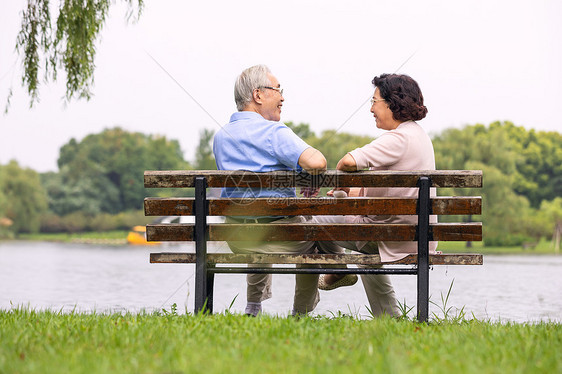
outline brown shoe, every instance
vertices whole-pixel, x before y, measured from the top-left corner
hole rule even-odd
[[[347,286],[352,286],[357,282],[358,278],[356,274],[346,274],[344,277],[331,284],[327,284],[325,280],[325,275],[320,275],[318,285],[319,290],[326,290],[326,291],[335,289],[340,287]]]

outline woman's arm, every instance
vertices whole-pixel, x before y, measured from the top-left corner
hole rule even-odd
[[[357,165],[355,159],[348,153],[339,161],[336,167],[337,170],[348,171],[357,171]],[[349,197],[351,192],[354,196],[358,196],[356,191],[354,191],[348,187],[337,187],[328,192],[326,196],[333,196],[334,191],[345,191]]]
[[[357,164],[355,160],[351,154],[347,153],[338,163],[336,167],[337,170],[350,171],[357,171]]]

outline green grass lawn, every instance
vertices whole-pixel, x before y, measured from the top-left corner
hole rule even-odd
[[[468,248],[466,246],[466,242],[440,242],[437,249],[446,253],[469,253],[500,254],[555,254],[554,248],[551,246],[551,242],[543,239],[533,248],[529,248],[525,249],[521,246],[501,247],[490,247],[484,246],[482,242],[472,242],[472,247]]]
[[[256,318],[227,314],[208,316],[177,315],[173,313],[112,315],[96,314],[61,314],[57,312],[17,309],[9,311],[0,311],[0,373],[323,373],[562,373],[562,325],[551,323],[529,324],[505,324],[474,321],[432,323],[428,325],[405,320],[399,321],[387,318],[360,320],[347,317],[331,318],[285,318],[266,316]]]

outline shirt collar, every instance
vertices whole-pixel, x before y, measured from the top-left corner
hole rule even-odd
[[[409,125],[407,124],[416,123],[412,120],[408,120],[406,121],[401,123],[397,126],[395,130],[404,125]]]
[[[251,111],[239,111],[241,112],[237,112],[233,113],[230,119],[230,122],[247,119],[259,119],[264,120],[264,119],[259,113]]]

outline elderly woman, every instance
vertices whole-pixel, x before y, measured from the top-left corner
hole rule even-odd
[[[424,118],[428,112],[423,102],[423,96],[417,82],[407,75],[385,74],[374,78],[372,82],[375,87],[370,110],[374,116],[377,127],[387,131],[374,141],[345,155],[337,164],[337,169],[345,171],[355,171],[364,169],[377,170],[435,170],[434,152],[431,140],[424,130],[415,122]],[[371,308],[372,313],[376,315],[386,314],[394,316],[399,315],[398,306],[393,288],[388,275],[362,275],[362,279]],[[342,247],[366,253],[379,253],[383,262],[398,260],[409,254],[417,252],[417,242],[386,241],[384,242],[339,242],[331,243]],[[323,222],[368,223],[416,223],[416,216],[330,216],[318,219]],[[342,191],[355,196],[378,197],[417,197],[417,188],[363,188],[350,191],[348,187]],[[319,289],[328,290],[353,283],[354,277],[328,274],[320,278]],[[438,242],[430,242],[430,252],[434,253]],[[346,194],[338,191],[330,191],[330,194]],[[430,222],[437,222],[434,215]]]

